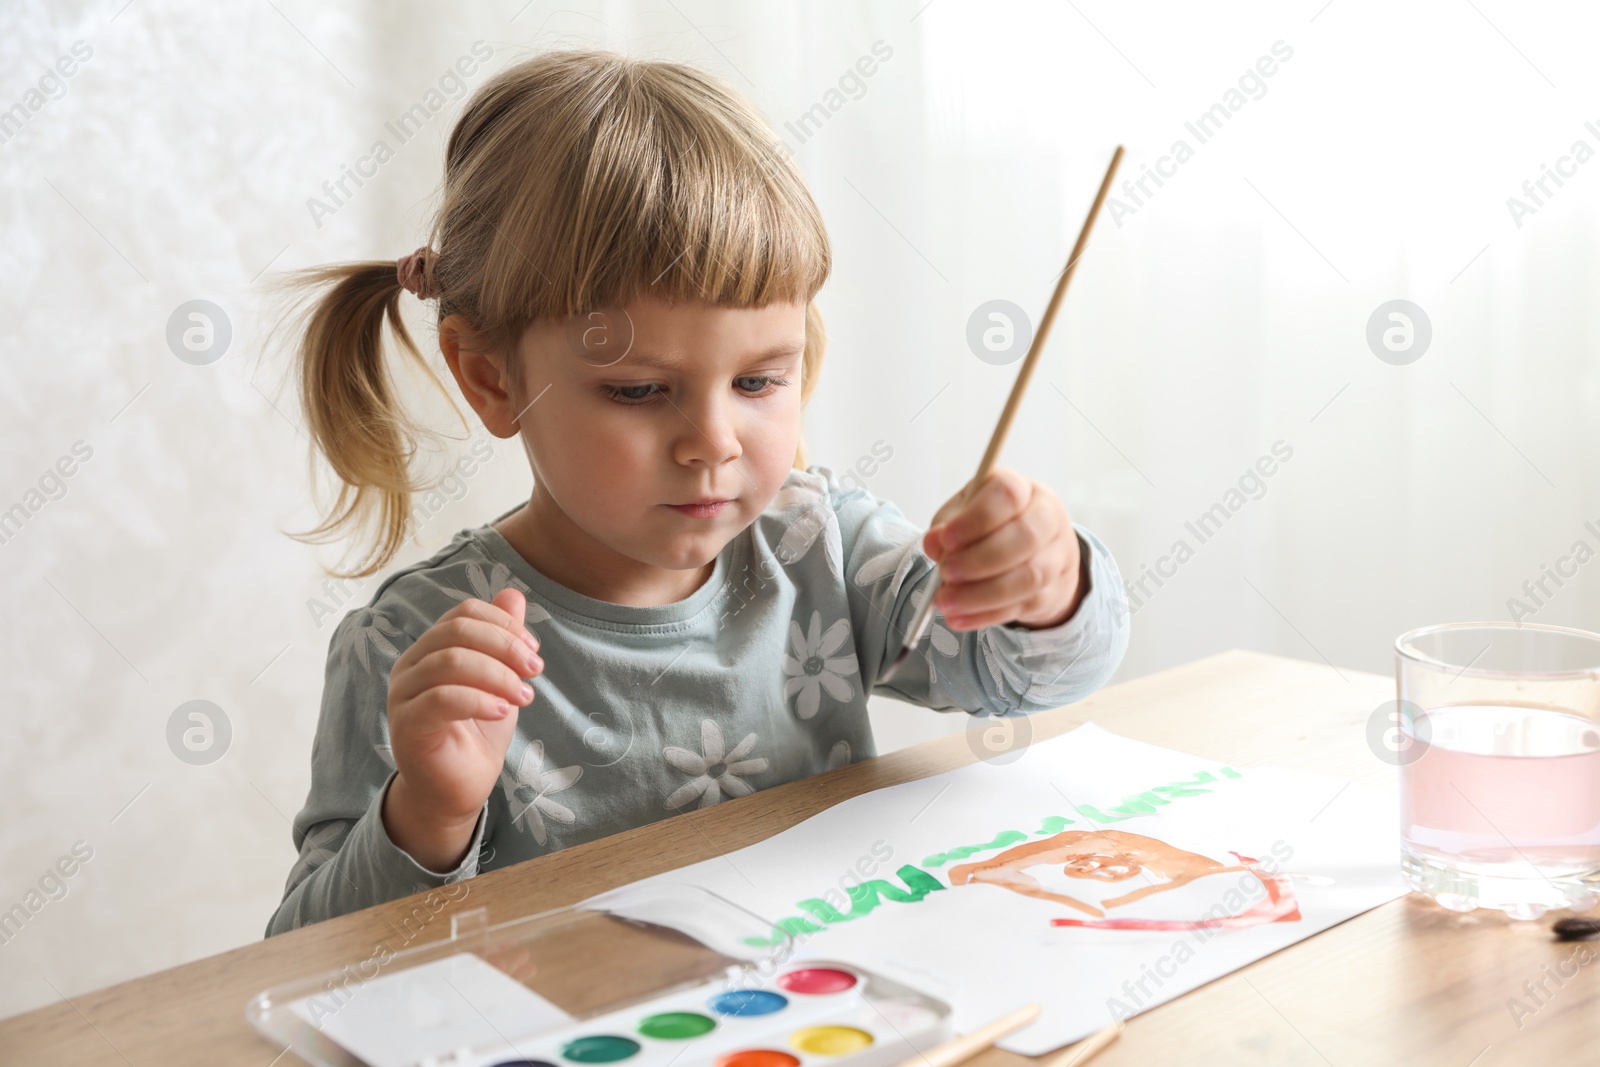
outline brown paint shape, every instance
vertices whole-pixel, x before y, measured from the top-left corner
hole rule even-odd
[[[1025,871],[1026,867],[1058,863],[1067,877],[1119,883],[1142,873],[1168,879],[1104,901],[1106,908],[1114,908],[1213,874],[1252,870],[1246,865],[1226,865],[1151,837],[1113,830],[1088,831],[1065,831],[1039,841],[1018,845],[984,861],[958,865],[949,871],[951,886],[979,883],[998,885],[1024,895],[1060,903],[1099,918],[1106,914],[1097,906],[1047,889]]]

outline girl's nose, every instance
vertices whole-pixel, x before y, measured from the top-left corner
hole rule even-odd
[[[713,466],[732,461],[742,457],[742,447],[730,406],[713,401],[697,405],[684,404],[681,408],[685,424],[674,447],[676,461],[683,464],[702,463]]]

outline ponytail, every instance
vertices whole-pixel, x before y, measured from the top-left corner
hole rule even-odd
[[[340,483],[335,504],[316,528],[290,536],[305,543],[326,543],[377,525],[371,553],[354,570],[328,572],[338,578],[362,578],[377,572],[393,560],[403,546],[410,524],[411,495],[423,487],[413,476],[410,462],[421,438],[433,435],[403,411],[385,357],[381,331],[386,317],[399,346],[449,400],[449,392],[419,352],[401,316],[398,302],[403,290],[394,260],[323,265],[288,273],[285,287],[314,295],[325,288],[308,314],[297,360],[300,399],[313,445],[312,468],[318,452],[330,464]]]

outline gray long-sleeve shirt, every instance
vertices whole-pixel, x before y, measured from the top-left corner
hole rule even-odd
[[[792,471],[768,510],[720,551],[710,580],[684,600],[655,607],[622,606],[584,596],[538,573],[489,523],[461,531],[433,556],[387,576],[366,606],[343,617],[331,638],[307,801],[292,823],[298,855],[268,936],[813,774],[875,754],[866,696],[879,692],[940,711],[1024,715],[1076,701],[1101,686],[1118,666],[1127,646],[1129,613],[1120,577],[1108,549],[1089,531],[1077,528],[1090,588],[1071,620],[1052,628],[1032,631],[1012,624],[952,632],[937,610],[927,636],[890,683],[872,685],[898,650],[927,591],[935,564],[921,551],[921,533],[895,506],[858,487],[844,488],[828,467]],[[455,869],[440,873],[422,866],[389,839],[380,816],[384,797],[395,772],[386,722],[389,675],[396,657],[449,609],[467,598],[489,599],[509,585],[522,591],[545,665],[533,701],[522,709],[498,785],[487,799],[464,858]]]

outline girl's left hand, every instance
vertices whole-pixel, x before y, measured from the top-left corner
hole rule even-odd
[[[1049,488],[1010,469],[996,467],[964,508],[960,491],[940,508],[923,539],[923,551],[941,567],[940,582],[934,605],[944,614],[946,626],[959,630],[975,629],[1014,621],[1033,629],[1053,627],[1072,617],[1082,597],[1079,541],[1064,505]]]

